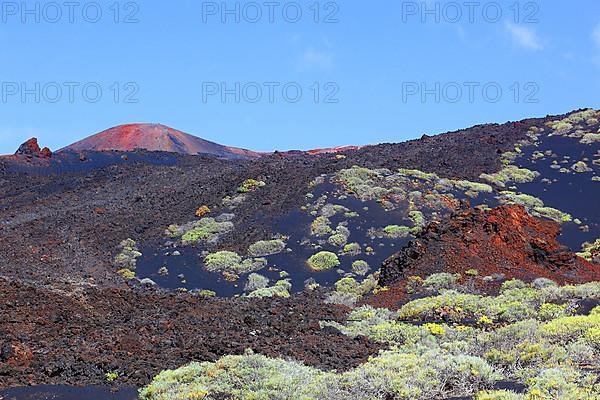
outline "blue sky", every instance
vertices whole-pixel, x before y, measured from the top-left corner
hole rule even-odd
[[[0,38],[5,58],[0,65],[2,88],[0,107],[0,153],[12,153],[24,140],[37,135],[41,145],[55,149],[115,125],[132,122],[158,122],[220,143],[259,150],[306,149],[339,145],[395,142],[487,122],[499,122],[568,111],[580,107],[600,107],[600,4],[597,0],[526,2],[478,2],[470,8],[462,2],[328,1],[273,2],[272,7],[262,3],[177,1],[159,1],[79,3],[71,8],[60,2],[32,2],[2,3]],[[233,11],[239,3],[239,13],[223,14],[223,5]],[[302,91],[301,99],[293,103],[298,89]],[[230,92],[222,99],[222,87]]]

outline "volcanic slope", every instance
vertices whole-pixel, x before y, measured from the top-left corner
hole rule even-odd
[[[220,145],[160,124],[128,124],[111,128],[65,147],[58,151],[131,151],[140,149],[150,151],[172,152],[191,155],[208,154],[231,159],[243,159],[260,157],[258,153],[248,150]]]

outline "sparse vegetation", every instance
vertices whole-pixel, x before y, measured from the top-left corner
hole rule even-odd
[[[362,260],[358,260],[353,262],[352,267],[352,271],[357,275],[363,276],[367,274],[370,269],[369,265],[366,261]]]
[[[351,243],[349,244],[348,244],[343,247],[342,254],[350,256],[356,256],[362,253],[362,249],[359,243]]]
[[[500,202],[504,204],[516,204],[521,205],[526,208],[528,212],[535,216],[550,219],[560,223],[567,223],[573,221],[573,217],[569,214],[563,212],[557,209],[545,206],[544,202],[540,199],[530,195],[512,192],[510,191],[502,191],[499,197]]]
[[[204,262],[205,267],[208,271],[215,272],[219,272],[233,274],[237,275],[257,271],[265,267],[267,263],[266,259],[258,258],[243,259],[241,256],[234,252],[226,251],[220,251],[215,253],[210,254],[205,257]]]
[[[116,371],[110,371],[105,374],[105,378],[106,382],[111,383],[115,381],[119,378],[119,373]]]
[[[521,168],[511,165],[506,167],[500,171],[494,174],[482,174],[480,178],[489,182],[499,187],[504,188],[509,182],[520,183],[528,183],[533,181],[540,176],[539,172]]]
[[[255,291],[259,289],[263,289],[268,287],[270,280],[266,277],[255,273],[251,273],[248,277],[247,282],[243,290],[250,292]]]
[[[340,261],[337,255],[334,253],[326,251],[323,251],[316,254],[309,258],[308,264],[313,270],[318,271],[323,271],[331,269],[336,267],[340,265]]]
[[[248,179],[242,183],[238,188],[237,191],[242,194],[246,193],[253,192],[262,187],[266,186],[266,183],[262,181],[254,179]]]
[[[263,257],[280,253],[286,248],[286,244],[283,240],[279,239],[273,239],[275,240],[264,241],[260,241],[251,245],[248,251],[249,255],[255,257]]]
[[[234,225],[231,221],[218,218],[203,218],[198,221],[192,222],[181,226],[175,225],[168,226],[166,233],[169,238],[181,238],[182,244],[187,245],[192,245],[202,241],[208,243],[216,243],[222,235],[230,232],[234,229]]]
[[[290,297],[290,291],[292,287],[291,283],[287,280],[279,280],[271,287],[260,288],[253,291],[247,296],[251,298],[279,297],[286,298]]]
[[[311,223],[311,234],[315,236],[320,237],[330,235],[333,231],[330,225],[330,219],[324,216],[319,216]]]
[[[593,243],[586,243],[583,247],[583,251],[576,254],[579,256],[591,262],[595,261],[600,260],[600,238]]]
[[[341,247],[346,245],[351,233],[347,227],[343,225],[338,225],[336,229],[333,233],[328,239],[328,243],[336,247]]]
[[[137,245],[135,241],[131,239],[126,239],[119,244],[120,253],[114,258],[114,263],[117,268],[130,270],[135,271],[138,258],[142,256],[142,253],[138,251]]]
[[[393,225],[389,225],[384,228],[383,231],[385,235],[391,238],[403,238],[408,236],[411,232],[411,228],[405,226]]]
[[[334,286],[335,290],[330,293],[327,297],[326,302],[334,304],[342,304],[351,307],[364,296],[374,291],[377,287],[378,274],[372,274],[365,278],[362,282],[358,282],[355,278],[349,277],[343,278],[337,281]]]

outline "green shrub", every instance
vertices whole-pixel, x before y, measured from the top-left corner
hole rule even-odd
[[[253,298],[266,298],[275,297],[290,298],[290,291],[292,287],[291,283],[287,280],[281,280],[277,281],[275,285],[271,287],[261,288],[254,291],[249,294],[248,297]]]
[[[421,211],[410,211],[409,214],[409,218],[412,220],[413,224],[413,228],[411,229],[411,233],[415,234],[419,232],[426,224],[426,221],[424,215]]]
[[[366,261],[362,260],[357,260],[353,262],[352,267],[352,271],[357,275],[363,276],[367,274],[370,269],[369,265]]]
[[[527,400],[535,400],[540,399],[547,400],[555,399],[586,400],[597,399],[600,394],[600,387],[594,384],[595,378],[587,378],[582,376],[577,370],[570,368],[557,368],[544,369],[540,374],[529,382],[529,390],[527,396]]]
[[[355,166],[351,168],[342,170],[336,175],[336,180],[343,184],[348,191],[354,193],[356,197],[364,201],[380,199],[391,192],[391,189],[386,187],[388,185],[385,181],[385,177],[393,174],[388,170],[372,170],[365,168]]]
[[[600,142],[600,133],[588,133],[584,135],[580,141],[580,143],[585,144],[592,144]]]
[[[554,208],[548,207],[535,207],[531,212],[533,216],[547,218],[559,223],[565,223],[572,222],[573,218],[570,214],[566,213]]]
[[[325,391],[325,387],[319,382],[326,373],[313,368],[307,367],[297,363],[278,359],[270,359],[261,355],[249,354],[242,356],[226,356],[215,362],[192,363],[185,367],[171,371],[163,371],[155,378],[151,384],[140,391],[140,400],[198,400],[208,398],[258,399],[276,399],[313,398],[320,393]]]
[[[515,166],[507,166],[502,170],[494,174],[482,174],[480,178],[494,184],[499,187],[505,187],[509,182],[520,183],[528,183],[533,181],[540,176],[539,172],[526,169],[519,168]]]
[[[176,238],[180,237],[184,245],[192,245],[201,241],[209,243],[214,243],[219,239],[221,235],[231,232],[234,228],[234,224],[230,221],[225,221],[219,222],[214,218],[203,218],[198,221],[189,223],[182,226],[172,225],[167,229],[167,235],[172,238]]]
[[[549,303],[545,303],[541,305],[538,315],[538,318],[544,321],[550,321],[550,320],[566,316],[566,309],[567,309],[566,305],[561,305]]]
[[[518,194],[514,192],[508,191],[502,191],[499,200],[504,204],[514,204],[521,205],[528,210],[543,209],[544,205],[543,201],[533,196],[525,194]]]
[[[536,315],[536,291],[530,288],[507,290],[502,295],[495,297],[461,293],[451,290],[441,291],[441,295],[414,300],[404,305],[399,311],[399,318],[410,320],[437,320],[442,319],[450,321],[459,322],[466,320],[477,320],[485,316],[488,320],[503,322],[513,322],[530,318]]]
[[[136,276],[134,271],[130,270],[130,269],[125,268],[120,270],[116,272],[126,280],[133,280],[135,277]]]
[[[554,121],[546,124],[549,127],[555,131],[561,133],[565,133],[573,129],[573,124],[570,123],[566,121]]]
[[[584,400],[600,398],[600,388],[593,373],[585,373],[587,367],[599,365],[600,339],[600,307],[595,308],[588,316],[565,317],[561,314],[570,308],[564,306],[580,299],[600,297],[600,285],[596,282],[583,285],[559,287],[545,279],[530,285],[515,280],[506,282],[499,296],[482,296],[442,290],[440,295],[411,301],[396,313],[363,305],[351,311],[345,323],[322,321],[321,327],[331,326],[352,337],[364,336],[390,347],[359,367],[344,373],[324,372],[289,361],[275,360],[249,353],[243,356],[227,356],[213,363],[192,364],[175,371],[165,371],[155,378],[152,383],[141,391],[141,400],[238,398],[243,399],[287,399],[292,398],[329,400],[390,399],[423,400],[473,396],[480,400],[546,400],[565,399]],[[374,273],[362,282],[343,277],[335,285],[335,297],[352,299],[376,286],[377,277]],[[490,389],[498,378],[528,385],[528,392],[524,395]],[[280,281],[273,287],[256,290],[249,297],[288,296],[291,285],[286,281]],[[455,325],[462,318],[471,326]],[[400,322],[399,319],[412,319],[415,323]],[[486,324],[476,325],[477,320],[487,320]],[[542,323],[532,317],[551,320]]]
[[[330,218],[336,215],[337,214],[341,214],[350,212],[351,211],[347,208],[341,205],[331,204],[325,204],[321,209],[321,215],[325,217]]]
[[[577,173],[582,173],[593,172],[593,169],[592,169],[588,166],[586,162],[582,161],[577,162],[571,166],[571,170]]]
[[[225,398],[242,399],[272,399],[276,400],[299,399],[343,400],[360,399],[380,399],[421,400],[450,397],[451,394],[470,395],[493,384],[499,377],[485,361],[475,357],[450,355],[432,351],[417,355],[389,351],[383,353],[352,371],[341,373],[328,373],[290,361],[269,358],[251,353],[241,356],[226,356],[215,362],[193,363],[174,371],[163,371],[146,387],[140,390],[140,400],[215,399]]]
[[[437,293],[441,290],[446,289],[454,289],[456,286],[458,281],[462,276],[459,274],[442,273],[438,273],[430,276],[425,279],[422,284],[423,288],[429,291]]]
[[[502,293],[508,291],[516,289],[520,289],[527,288],[527,284],[524,282],[520,280],[516,279],[512,279],[505,282],[501,285],[501,291]]]
[[[286,248],[286,244],[283,240],[279,239],[274,239],[276,240],[260,241],[251,245],[250,246],[248,252],[250,256],[255,257],[263,257],[272,255],[280,253]]]
[[[335,283],[335,289],[337,292],[344,293],[356,293],[358,290],[360,286],[358,282],[353,278],[349,277],[345,278],[343,278]]]
[[[311,235],[319,237],[330,235],[333,231],[330,225],[330,220],[326,217],[322,216],[318,216],[311,224]]]
[[[258,258],[254,259],[244,259],[235,252],[225,251],[220,251],[218,252],[207,255],[204,260],[204,264],[206,269],[211,272],[225,272],[233,274],[240,274],[258,271],[266,266],[266,260]]]
[[[579,253],[577,253],[577,255],[587,260],[588,261],[593,262],[594,258],[599,259],[600,259],[600,238],[593,243],[587,243],[583,245],[583,251]]]
[[[405,226],[393,225],[389,225],[384,228],[383,231],[385,235],[391,238],[403,238],[408,236],[411,232],[411,228]]]
[[[479,193],[492,193],[493,189],[490,185],[482,183],[477,182],[473,182],[466,180],[460,180],[458,181],[452,181],[455,186],[459,189],[470,192]]]
[[[574,316],[559,318],[546,323],[541,327],[541,331],[544,335],[552,340],[563,342],[570,342],[586,335],[591,330],[600,328],[600,315],[591,315],[587,316]]]
[[[399,318],[403,320],[433,320],[444,318],[453,321],[459,322],[466,319],[475,319],[485,314],[487,310],[487,305],[484,297],[476,295],[466,294],[450,291],[446,291],[442,295],[414,300],[402,306],[399,312]]]
[[[365,295],[373,291],[377,286],[378,280],[375,274],[372,274],[359,283],[354,278],[350,277],[342,278],[335,283],[335,290],[329,294],[326,300],[327,303],[336,304],[342,304],[351,307]]]
[[[372,328],[391,321],[396,316],[391,311],[381,308],[374,308],[368,305],[364,305],[353,310],[348,316],[346,324],[341,324],[337,322],[324,321],[320,322],[322,327],[328,326],[332,326],[339,330],[345,334],[352,337],[361,336],[373,337],[372,332]]]
[[[247,193],[255,191],[260,188],[266,186],[266,183],[262,181],[253,179],[248,179],[242,183],[237,189],[238,193]]]
[[[373,358],[367,363],[343,376],[342,385],[350,385],[357,398],[370,399],[374,398],[385,399],[429,399],[450,397],[450,389],[453,395],[471,395],[484,388],[491,386],[499,377],[485,361],[475,357],[460,355],[456,356],[432,351],[426,352],[422,355],[408,354],[391,351],[382,353],[379,357]]]
[[[110,371],[112,372],[108,372],[105,374],[105,378],[106,382],[111,383],[115,381],[119,378],[119,373],[116,371]]]
[[[326,251],[322,251],[310,257],[308,261],[308,265],[315,271],[322,271],[331,269],[336,267],[340,265],[340,261],[337,255],[334,253]]]
[[[400,175],[413,178],[420,179],[427,181],[431,181],[438,180],[439,178],[436,174],[432,173],[428,173],[415,169],[399,169],[398,172]]]
[[[244,288],[245,291],[251,291],[249,292],[255,291],[259,289],[263,289],[268,287],[270,280],[266,277],[255,273],[251,273],[248,277],[247,283]]]
[[[355,256],[361,254],[362,250],[360,244],[356,243],[351,243],[344,246],[342,252],[344,255]]]
[[[556,287],[558,286],[556,282],[552,280],[545,278],[537,278],[532,282],[532,286],[537,289],[542,289],[548,287]]]
[[[347,227],[342,225],[338,225],[338,226],[331,236],[328,238],[328,243],[336,247],[340,247],[345,246],[350,236],[350,231]]]
[[[210,290],[200,290],[200,291],[196,293],[201,297],[207,298],[216,297],[217,295],[218,294],[214,291]]]
[[[122,241],[119,245],[119,249],[120,251],[113,261],[115,266],[121,270],[126,270],[135,271],[137,266],[137,259],[141,257],[142,253],[138,251],[137,245],[135,241],[131,239],[127,239]]]

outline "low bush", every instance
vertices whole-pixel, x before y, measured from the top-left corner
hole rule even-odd
[[[422,287],[427,290],[432,292],[437,293],[441,290],[446,289],[455,289],[457,285],[458,280],[461,278],[461,274],[439,273],[438,274],[434,274],[426,278],[422,283]]]
[[[352,272],[357,275],[363,276],[367,274],[370,269],[369,265],[366,261],[362,260],[358,260],[353,262],[352,267]]]
[[[558,318],[544,324],[541,328],[542,334],[551,340],[563,343],[567,343],[588,335],[588,332],[600,329],[600,315],[596,314],[595,315],[583,316],[573,316]]]
[[[136,271],[137,259],[141,257],[142,253],[138,251],[137,245],[135,241],[131,239],[127,239],[122,241],[119,245],[119,252],[115,258],[114,261],[115,266],[121,270],[127,270]]]
[[[344,373],[325,372],[290,361],[269,358],[249,352],[242,356],[226,356],[215,362],[193,363],[176,370],[161,372],[150,385],[139,391],[141,400],[209,399],[233,398],[238,399],[271,399],[275,400],[304,399],[334,400],[379,399],[420,400],[449,397],[453,395],[471,395],[492,385],[498,376],[486,362],[476,357],[445,355],[432,351],[417,355],[387,351],[354,370]]]
[[[342,225],[338,225],[338,226],[331,236],[328,239],[328,243],[336,247],[341,247],[346,245],[351,233],[347,227]]]
[[[576,254],[588,261],[593,262],[595,260],[600,261],[600,238],[593,243],[586,243],[583,247],[582,252]]]
[[[340,265],[340,261],[337,255],[334,253],[326,251],[322,251],[312,256],[311,256],[307,262],[312,269],[316,271],[323,271],[331,269],[336,267]]]
[[[220,237],[220,236],[230,232],[234,229],[234,224],[230,221],[224,221],[220,222],[213,218],[203,218],[198,221],[192,222],[181,226],[175,225],[170,225],[165,233],[171,238],[181,238],[182,244],[187,245],[194,245],[201,241],[208,243],[216,243]]]
[[[248,179],[242,183],[237,189],[238,193],[247,193],[255,191],[260,188],[266,186],[266,183],[262,181],[254,179]]]
[[[250,256],[255,257],[263,257],[280,253],[286,248],[286,244],[283,240],[279,239],[274,240],[262,241],[252,244],[249,248],[248,252]]]
[[[410,228],[406,226],[392,225],[391,225],[384,227],[383,231],[387,237],[394,238],[404,238],[411,234],[411,228]]]
[[[245,291],[250,292],[260,289],[263,289],[268,287],[270,280],[266,277],[262,275],[254,273],[251,273],[248,277],[247,282],[244,288]]]
[[[242,274],[257,271],[265,267],[267,263],[265,259],[258,258],[252,259],[244,259],[235,252],[225,251],[221,251],[209,254],[205,257],[204,264],[206,269],[211,272],[220,272],[234,274]]]
[[[254,298],[264,298],[279,297],[286,298],[290,297],[290,291],[292,287],[291,283],[287,280],[281,280],[276,282],[274,286],[262,288],[252,291],[247,297]]]
[[[362,251],[360,244],[356,243],[351,243],[349,244],[348,244],[343,247],[342,254],[349,256],[358,256]]]
[[[482,174],[480,178],[494,184],[499,187],[505,187],[509,182],[518,183],[528,183],[533,181],[540,176],[539,172],[521,168],[516,167],[511,165],[506,167],[497,173],[493,174]]]
[[[324,216],[318,216],[311,224],[311,235],[319,237],[330,235],[333,231],[330,225],[330,219]]]

